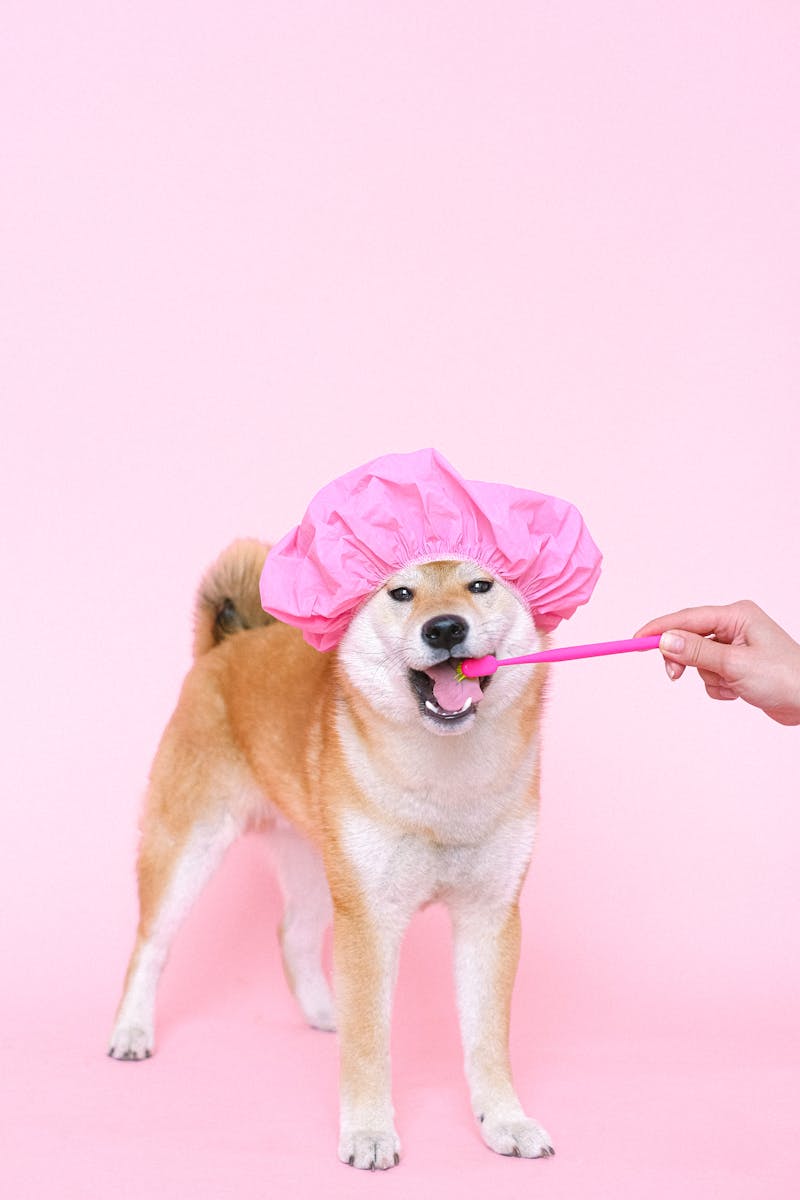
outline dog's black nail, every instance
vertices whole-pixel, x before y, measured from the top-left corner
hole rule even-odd
[[[354,1165],[354,1155],[351,1155],[348,1160],[348,1165]]]
[[[480,1114],[478,1118],[478,1119],[480,1123],[484,1123],[485,1118],[485,1114]]]
[[[399,1154],[395,1151],[394,1158],[394,1164],[395,1166],[399,1164],[400,1158]]]
[[[518,1157],[520,1157],[520,1151],[518,1146],[515,1146],[512,1152],[513,1156]]]

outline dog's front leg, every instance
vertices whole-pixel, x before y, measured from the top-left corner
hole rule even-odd
[[[452,907],[455,953],[454,957],[457,998],[463,1043],[465,1067],[473,1108],[486,1144],[498,1153],[523,1157],[547,1156],[553,1153],[548,1134],[524,1113],[512,1081],[509,1054],[509,1026],[511,998],[519,955],[520,921],[518,905],[497,906],[470,903]]]
[[[394,1116],[391,1098],[390,1021],[399,947],[407,920],[395,912],[381,912],[349,898],[346,903],[338,903],[334,895],[334,965],[336,1006],[340,1045],[340,1092],[341,1114],[339,1157],[343,1161],[361,1169],[387,1169],[399,1162],[400,1144],[394,1126]]]

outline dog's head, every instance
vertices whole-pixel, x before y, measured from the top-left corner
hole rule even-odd
[[[461,734],[476,722],[519,701],[528,682],[525,673],[511,669],[477,680],[459,680],[455,665],[465,658],[514,656],[535,651],[543,644],[527,607],[516,593],[475,562],[457,560],[411,565],[394,574],[356,613],[340,647],[340,661],[349,679],[368,705],[396,722],[420,721],[429,732],[441,735]]]

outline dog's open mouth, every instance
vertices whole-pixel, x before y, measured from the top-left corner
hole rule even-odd
[[[474,712],[491,677],[487,676],[476,679],[465,678],[457,673],[457,666],[461,660],[449,659],[422,670],[410,669],[409,674],[411,686],[418,699],[424,715],[443,723],[451,723],[465,720]]]

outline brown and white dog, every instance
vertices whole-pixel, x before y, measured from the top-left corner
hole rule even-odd
[[[453,920],[457,999],[472,1107],[486,1145],[502,1154],[536,1158],[553,1153],[547,1133],[524,1113],[512,1082],[508,1044],[510,1003],[520,944],[519,894],[530,860],[537,815],[543,667],[506,668],[491,678],[459,685],[452,662],[468,657],[521,654],[544,646],[527,608],[512,590],[470,561],[445,561],[405,567],[359,608],[337,650],[323,654],[306,645],[298,631],[271,619],[259,608],[258,581],[268,547],[242,540],[228,548],[203,581],[196,604],[195,660],[154,760],[143,820],[139,866],[140,922],[109,1051],[118,1060],[140,1060],[153,1053],[155,993],[172,938],[188,909],[234,839],[248,828],[263,828],[271,838],[285,903],[280,936],[287,980],[309,1025],[339,1031],[341,1047],[340,1159],[359,1168],[389,1168],[400,1160],[390,1089],[390,1015],[400,942],[413,912],[435,900],[447,904]],[[322,935],[333,920],[335,1005],[321,965]]]

